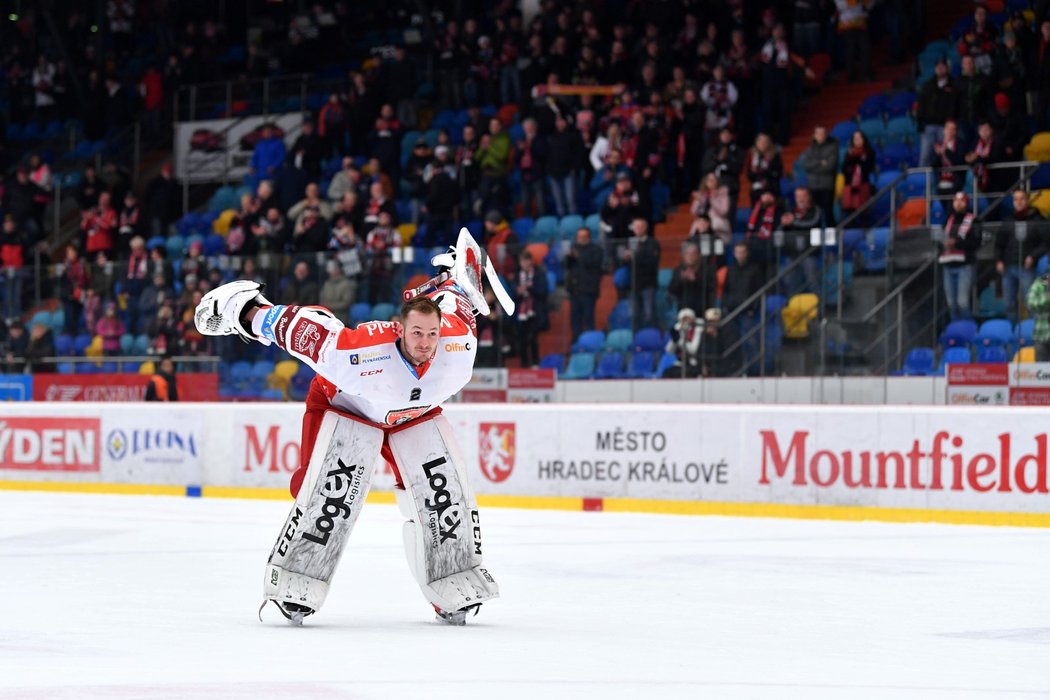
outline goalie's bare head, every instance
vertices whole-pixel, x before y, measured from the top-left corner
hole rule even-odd
[[[401,311],[401,322],[402,352],[409,361],[416,365],[421,365],[433,359],[440,341],[441,309],[435,301],[425,296],[417,296],[403,304]]]

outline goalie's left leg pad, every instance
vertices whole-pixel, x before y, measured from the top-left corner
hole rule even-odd
[[[442,414],[389,432],[388,441],[406,490],[396,492],[402,513],[410,520],[403,527],[406,553],[410,568],[428,601],[445,612],[453,612],[499,597],[498,586],[482,563],[480,521],[475,497],[466,474],[465,463],[449,423]]]
[[[322,419],[307,472],[294,504],[268,560],[264,578],[264,596],[282,606],[290,603],[316,612],[324,602],[332,576],[367,495],[374,466],[385,436],[381,429],[352,419],[330,410]]]

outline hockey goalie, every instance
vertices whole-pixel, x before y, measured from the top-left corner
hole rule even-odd
[[[317,371],[308,393],[302,431],[300,468],[292,475],[290,489],[295,501],[265,566],[263,607],[271,600],[293,625],[322,608],[336,567],[364,503],[377,459],[381,456],[394,466],[397,502],[404,517],[403,538],[409,569],[440,620],[462,626],[468,613],[499,596],[498,586],[482,562],[480,521],[475,496],[468,481],[464,461],[449,424],[441,413],[441,404],[470,381],[476,350],[475,314],[490,312],[481,287],[483,270],[499,302],[511,314],[514,309],[491,264],[464,228],[454,249],[431,260],[442,271],[425,286],[406,292],[399,323],[377,320],[349,329],[324,307],[273,304],[264,297],[257,282],[235,281],[208,292],[195,311],[195,322],[202,335],[235,335],[267,345],[273,343]]]

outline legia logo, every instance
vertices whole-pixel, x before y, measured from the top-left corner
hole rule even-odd
[[[514,467],[516,450],[515,439],[515,423],[480,423],[479,428],[479,456],[480,468],[484,476],[490,481],[497,483],[504,481],[511,475]]]

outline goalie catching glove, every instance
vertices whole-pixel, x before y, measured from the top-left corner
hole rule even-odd
[[[204,295],[194,314],[196,328],[203,335],[211,336],[238,335],[247,340],[254,340],[269,346],[271,341],[253,335],[242,315],[256,306],[273,306],[261,293],[264,285],[248,280],[239,280],[219,286]]]

